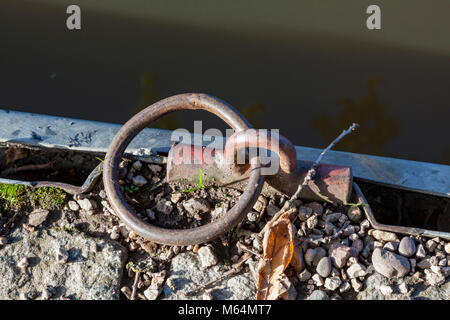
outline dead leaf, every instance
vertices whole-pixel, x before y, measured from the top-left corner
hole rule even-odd
[[[264,260],[259,264],[258,275],[257,300],[275,300],[287,292],[287,290],[284,272],[291,261],[294,253],[294,227],[291,221],[289,211],[282,215],[274,222],[269,222],[263,241],[263,256]]]
[[[292,259],[290,265],[294,268],[297,273],[298,274],[302,272],[305,268],[305,264],[303,255],[303,251],[301,247],[299,246],[294,246],[294,251]]]
[[[28,150],[23,148],[8,148],[6,151],[6,165],[27,157],[28,155]]]

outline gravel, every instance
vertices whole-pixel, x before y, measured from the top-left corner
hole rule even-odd
[[[400,242],[398,249],[400,254],[406,257],[410,257],[414,255],[416,251],[416,246],[414,241],[411,237],[407,236],[404,236]]]
[[[329,276],[331,272],[331,259],[328,257],[324,257],[322,258],[321,258],[317,265],[316,270],[316,271],[320,276],[325,278]]]
[[[388,278],[397,277],[401,277],[407,274],[410,270],[410,264],[408,259],[404,257],[380,248],[376,248],[373,252],[372,257],[372,262],[374,267],[376,271]]]

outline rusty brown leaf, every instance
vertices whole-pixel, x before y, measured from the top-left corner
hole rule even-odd
[[[258,273],[257,300],[276,300],[288,291],[288,287],[286,284],[287,277],[283,273],[290,263],[294,254],[294,227],[291,221],[289,212],[286,212],[273,222],[269,222],[263,241],[263,260],[259,263]]]

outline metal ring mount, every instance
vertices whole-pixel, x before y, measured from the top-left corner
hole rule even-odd
[[[220,218],[208,224],[196,228],[186,229],[168,229],[155,226],[142,221],[123,197],[118,180],[118,168],[126,148],[136,135],[154,121],[171,112],[188,109],[193,110],[203,110],[211,112],[223,120],[237,132],[247,130],[251,126],[237,110],[218,98],[205,94],[186,93],[170,97],[155,103],[138,113],[122,126],[115,136],[108,149],[103,166],[103,180],[107,196],[113,209],[124,223],[132,230],[146,239],[157,243],[171,245],[191,245],[206,242],[216,238],[227,232],[239,223],[251,209],[262,190],[264,178],[261,174],[259,157],[250,159],[251,167],[251,173],[247,187],[236,205]]]

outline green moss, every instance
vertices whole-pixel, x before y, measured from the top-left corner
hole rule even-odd
[[[38,207],[49,210],[54,210],[62,208],[66,199],[66,193],[60,189],[52,187],[46,187],[34,189],[28,186],[13,184],[14,185],[0,184],[0,208],[7,210],[15,210]]]

